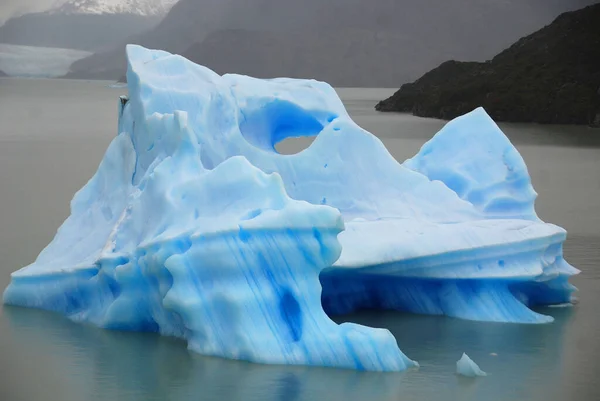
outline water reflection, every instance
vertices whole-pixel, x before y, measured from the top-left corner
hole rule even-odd
[[[420,362],[421,368],[418,375],[423,387],[419,392],[421,399],[467,399],[482,400],[505,399],[554,399],[549,386],[541,383],[549,380],[557,383],[561,381],[563,353],[570,321],[577,308],[545,308],[537,311],[556,317],[554,324],[532,325],[474,322],[442,317],[403,314],[393,319],[391,312],[367,313],[350,316],[351,320],[358,323],[378,327],[386,327],[394,334],[401,348],[411,357]],[[490,376],[482,379],[471,379],[454,376],[455,364],[463,352],[467,352]]]
[[[86,399],[105,400],[125,399],[140,400],[278,400],[295,401],[321,399],[346,400],[444,399],[493,399],[494,394],[509,396],[530,395],[545,386],[531,386],[532,380],[559,380],[564,328],[573,312],[571,308],[544,310],[556,317],[555,323],[550,325],[525,325],[470,322],[442,317],[409,315],[390,312],[364,312],[337,318],[339,322],[348,320],[376,327],[386,327],[395,335],[402,349],[422,364],[421,370],[398,373],[374,373],[322,368],[279,366],[268,366],[201,356],[188,352],[183,341],[142,333],[115,332],[75,323],[52,313],[6,306],[3,312],[9,327],[10,341],[18,353],[36,343],[35,356],[49,357],[49,363],[61,370],[60,374],[73,379],[73,392]],[[483,380],[465,379],[454,375],[455,362],[464,350],[491,375]],[[505,383],[513,383],[513,388],[507,387]]]

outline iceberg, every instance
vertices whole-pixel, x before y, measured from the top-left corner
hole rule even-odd
[[[361,308],[382,308],[484,321],[546,324],[553,318],[531,311],[531,306],[568,303],[575,288],[567,280],[578,271],[565,261],[561,252],[566,233],[562,228],[540,221],[534,210],[535,193],[522,157],[482,108],[447,123],[413,158],[401,164],[391,156],[379,139],[354,124],[332,86],[317,81],[281,78],[266,80],[231,74],[221,76],[178,55],[131,45],[127,47],[129,96],[120,98],[118,131],[92,179],[73,196],[70,215],[34,263],[13,273],[3,296],[6,304],[45,309],[107,329],[147,331],[186,339],[189,349],[203,354],[262,363],[315,365],[375,371],[399,371],[419,365],[402,353],[390,331],[348,323],[337,325],[327,315],[345,313]],[[317,136],[310,147],[294,155],[279,155],[274,146],[288,137]]]
[[[463,376],[470,377],[487,376],[487,373],[481,370],[477,364],[465,353],[463,353],[461,359],[457,361],[456,365],[457,369],[457,374]]]

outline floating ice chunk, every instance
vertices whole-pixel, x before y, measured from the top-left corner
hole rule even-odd
[[[332,208],[289,199],[278,174],[265,174],[240,157],[232,157],[210,171],[204,169],[198,158],[198,144],[191,138],[184,113],[149,118],[151,124],[170,133],[170,145],[161,144],[163,151],[170,147],[170,155],[151,165],[136,187],[131,184],[136,152],[127,133],[120,134],[112,143],[96,175],[73,199],[72,214],[34,264],[15,273],[4,295],[4,302],[62,312],[76,321],[88,321],[105,328],[156,332],[186,338],[191,349],[204,354],[266,363],[308,364],[380,371],[400,371],[415,363],[402,354],[390,332],[347,323],[338,325],[326,316],[320,304],[319,272],[337,259],[341,249],[336,237],[344,225],[339,212]]]
[[[465,353],[463,353],[461,358],[456,363],[457,374],[468,377],[487,376],[487,373],[481,370],[477,364]]]
[[[72,198],[70,215],[34,263],[12,274],[11,283],[4,293],[4,303],[56,311],[73,319],[112,329],[149,331],[187,339],[189,348],[200,353],[265,363],[317,365],[379,371],[398,371],[417,365],[403,354],[389,331],[348,324],[336,325],[325,313],[342,313],[365,307],[392,309],[486,321],[546,323],[553,319],[532,311],[529,306],[568,303],[574,290],[567,279],[578,272],[563,259],[562,246],[567,234],[562,228],[538,220],[533,209],[534,194],[525,165],[513,146],[483,110],[477,110],[451,122],[412,159],[400,165],[377,138],[354,124],[333,88],[319,81],[288,79],[261,80],[237,75],[221,75],[178,56],[128,45],[128,96],[120,99],[118,135],[110,145],[94,177]],[[309,148],[295,155],[279,155],[273,146],[287,137],[318,136]]]
[[[549,307],[558,308],[568,308],[573,306],[573,303],[569,302],[565,303],[558,304],[548,305]]]

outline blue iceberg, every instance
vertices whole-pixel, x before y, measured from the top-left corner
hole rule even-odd
[[[479,366],[465,353],[463,353],[460,359],[456,362],[457,374],[463,376],[470,377],[487,376],[487,373],[481,370]]]
[[[574,288],[567,279],[577,271],[562,258],[563,228],[542,222],[534,212],[535,194],[523,159],[482,108],[451,121],[411,159],[402,164],[393,159],[379,139],[354,124],[333,88],[315,80],[280,79],[264,80],[229,74],[221,76],[180,56],[131,45],[127,47],[129,96],[119,99],[119,133],[111,143],[97,171],[71,201],[71,214],[34,263],[15,272],[3,296],[6,304],[45,309],[108,329],[148,331],[185,339],[190,349],[204,354],[271,364],[305,364],[378,371],[398,371],[418,365],[402,353],[390,331],[346,323],[338,325],[326,315],[344,313],[360,308],[383,308],[485,321],[529,323],[547,323],[553,319],[530,310],[530,306],[568,303]],[[280,155],[274,146],[285,138],[317,135],[311,146],[296,155]]]

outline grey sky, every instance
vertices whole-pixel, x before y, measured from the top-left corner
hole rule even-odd
[[[7,19],[14,14],[21,14],[25,12],[38,11],[49,8],[53,4],[57,1],[55,0],[0,0],[0,23]]]

